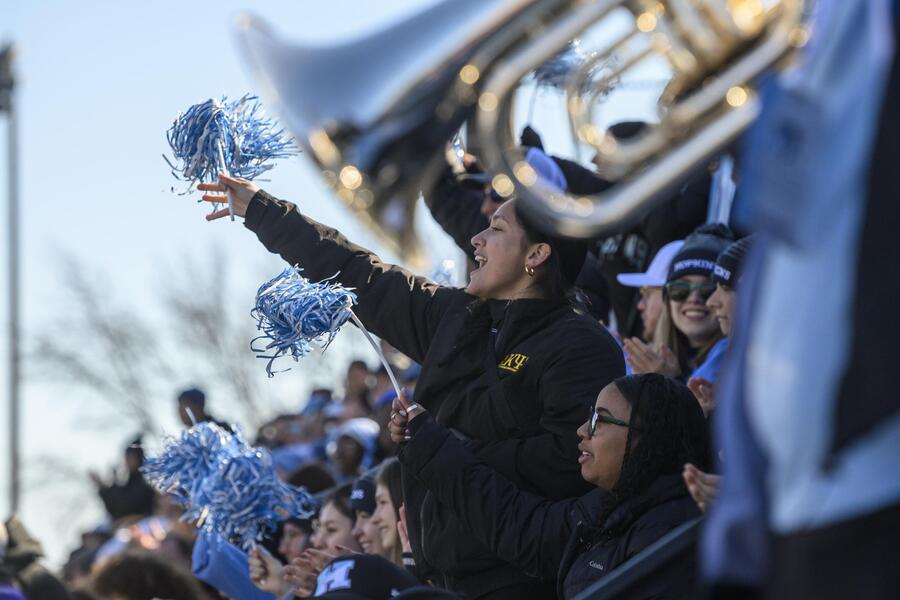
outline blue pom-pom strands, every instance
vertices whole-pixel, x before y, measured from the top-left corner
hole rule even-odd
[[[533,76],[538,87],[552,87],[557,89],[564,90],[566,86],[568,76],[585,62],[586,57],[580,46],[579,40],[574,40],[567,44],[566,48],[534,71]]]
[[[257,292],[255,308],[250,313],[257,321],[257,328],[263,333],[251,342],[251,349],[262,358],[268,358],[267,372],[271,378],[274,374],[272,367],[275,359],[288,354],[296,361],[310,351],[314,343],[322,345],[324,350],[331,343],[341,326],[354,317],[351,308],[356,302],[356,295],[350,290],[338,284],[324,282],[314,283],[302,276],[300,267],[289,267],[276,277],[261,286]],[[261,340],[270,340],[262,349],[255,344]]]
[[[250,447],[238,434],[233,434],[212,423],[204,422],[195,425],[167,443],[161,455],[146,460],[142,468],[145,477],[159,492],[172,494],[186,507],[182,520],[196,523],[200,528],[221,540],[237,542],[244,550],[251,548],[265,532],[287,517],[308,518],[315,512],[316,501],[303,490],[284,483],[277,476],[271,456],[267,450]]]
[[[301,274],[303,270],[298,266],[287,268],[279,275],[261,286],[257,293],[255,306],[251,312],[262,334],[251,341],[251,348],[261,358],[269,359],[266,369],[270,378],[276,373],[272,369],[275,359],[287,355],[292,356],[295,361],[309,352],[315,343],[326,349],[346,321],[352,320],[377,352],[398,395],[400,388],[393,370],[379,346],[352,310],[357,298],[352,290],[326,280],[316,283],[311,282]],[[255,346],[260,339],[270,341],[262,348]]]
[[[220,100],[210,99],[190,107],[176,118],[166,135],[174,157],[174,163],[164,156],[176,178],[195,184],[199,182],[216,182],[219,173],[251,180],[273,167],[270,161],[291,156],[297,153],[297,147],[273,121],[262,116],[260,104],[255,96],[246,95],[235,101],[229,101],[224,95]]]

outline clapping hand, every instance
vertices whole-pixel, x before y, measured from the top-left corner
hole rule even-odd
[[[623,345],[626,355],[626,360],[635,374],[648,373],[657,373],[673,377],[678,376],[681,371],[677,357],[668,347],[662,346],[659,351],[635,337],[623,339]]]
[[[703,472],[695,466],[690,463],[686,463],[683,472],[683,477],[691,496],[702,512],[705,512],[719,494],[720,482],[721,476]]]
[[[710,414],[715,407],[716,403],[714,395],[714,388],[712,382],[704,378],[697,377],[688,379],[687,385],[697,399],[703,411],[704,415],[708,418]]]

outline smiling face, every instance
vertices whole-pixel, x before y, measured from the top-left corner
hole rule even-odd
[[[325,551],[335,555],[339,554],[338,546],[343,546],[355,550],[360,549],[352,533],[354,523],[335,506],[333,502],[329,502],[321,509],[318,526],[312,537],[313,546],[317,549]]]
[[[732,326],[735,302],[736,296],[733,290],[717,282],[717,289],[709,299],[706,304],[708,308],[712,311],[719,324],[722,333],[726,336],[730,336]]]
[[[578,446],[580,453],[578,461],[581,466],[581,475],[587,481],[607,491],[613,489],[619,478],[628,437],[628,427],[599,421],[593,434],[590,433],[590,419],[576,431],[581,441]],[[628,423],[631,417],[631,406],[614,384],[609,384],[599,394],[595,404],[600,417],[606,416]],[[636,440],[637,432],[631,437]]]
[[[379,530],[380,534],[381,545],[385,553],[389,553],[400,544],[397,528],[397,516],[387,487],[379,483],[376,488],[375,500],[376,502],[376,509],[372,516],[372,523]]]
[[[717,334],[719,329],[719,324],[714,314],[706,305],[706,298],[702,297],[699,291],[694,289],[685,300],[680,302],[670,299],[668,303],[672,320],[676,328],[684,334],[692,348],[699,348]],[[702,282],[709,279],[701,275],[686,275],[679,279],[690,282]]]
[[[467,292],[484,299],[512,299],[524,297],[533,280],[525,271],[526,265],[534,268],[544,261],[538,261],[531,255],[540,244],[527,244],[524,231],[517,221],[513,201],[507,201],[494,212],[488,228],[472,238],[474,248],[475,260],[479,267],[470,274]]]
[[[373,515],[364,511],[357,510],[356,513],[356,522],[354,527],[352,533],[362,549],[364,553],[384,556],[381,540],[381,533],[377,526],[373,523]]]

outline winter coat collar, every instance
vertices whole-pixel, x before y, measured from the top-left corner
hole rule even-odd
[[[642,493],[624,502],[615,508],[609,515],[601,528],[604,534],[614,536],[626,531],[633,523],[652,508],[678,498],[689,495],[680,473],[660,476]]]

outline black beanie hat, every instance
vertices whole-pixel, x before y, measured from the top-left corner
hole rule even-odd
[[[375,499],[376,484],[374,478],[365,475],[358,478],[353,485],[350,497],[350,507],[355,511],[361,511],[373,515],[376,506]]]
[[[723,251],[718,256],[713,274],[713,278],[716,282],[729,287],[734,287],[739,280],[744,261],[754,240],[754,236],[747,236],[731,244]]]
[[[402,591],[420,584],[408,571],[377,555],[353,554],[337,558],[324,568],[317,578],[316,590],[313,597],[347,600],[388,600],[396,596]]]
[[[727,248],[734,239],[734,235],[728,227],[722,224],[707,224],[698,228],[686,238],[685,242],[670,264],[667,280],[669,282],[687,275],[699,275],[711,277],[715,269],[716,261],[720,253]]]

